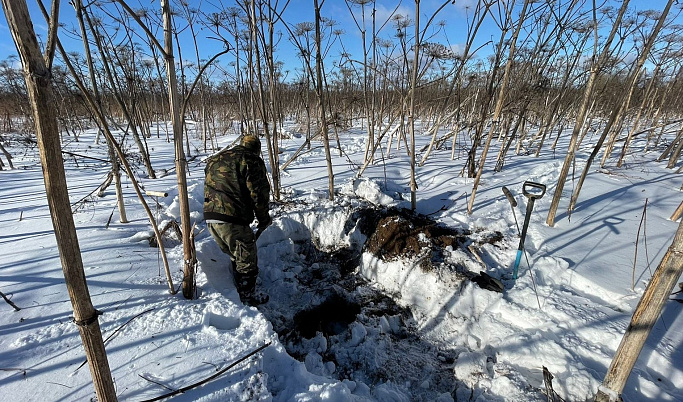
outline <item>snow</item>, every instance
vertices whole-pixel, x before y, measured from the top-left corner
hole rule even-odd
[[[681,200],[680,180],[656,160],[659,150],[642,151],[644,144],[634,144],[623,168],[593,168],[570,220],[565,207],[575,183],[568,181],[554,228],[544,224],[568,139],[561,140],[557,151],[545,148],[540,156],[510,155],[502,172],[493,173],[490,162],[482,178],[472,216],[466,213],[473,180],[459,177],[465,154],[450,160],[451,149],[436,150],[418,173],[417,211],[451,227],[469,231],[469,241],[481,261],[470,250],[448,245],[441,260],[426,269],[421,258],[383,259],[363,249],[367,239],[357,211],[410,207],[409,170],[405,149],[392,149],[356,178],[365,150],[365,135],[358,126],[342,134],[343,158],[333,149],[336,198],[329,202],[324,151],[318,142],[282,174],[283,202],[272,206],[273,224],[259,237],[259,288],[270,294],[270,302],[258,308],[242,305],[235,289],[227,258],[212,240],[202,219],[204,152],[189,164],[188,184],[191,218],[196,225],[198,299],[190,300],[169,293],[158,249],[149,246],[152,229],[131,185],[124,176],[125,206],[130,223],[118,223],[112,187],[102,197],[88,196],[104,179],[109,168],[99,161],[65,156],[65,167],[90,294],[97,309],[119,400],[146,400],[202,380],[269,342],[266,348],[210,382],[173,398],[182,401],[264,400],[283,401],[546,401],[543,366],[552,373],[554,390],[567,401],[589,400],[596,394],[644,288],[672,240],[679,223],[668,219]],[[0,290],[22,309],[14,312],[8,303],[0,303],[0,398],[26,401],[91,400],[95,395],[64,281],[43,188],[42,173],[36,148],[17,141],[19,135],[6,136],[16,169],[1,171]],[[667,302],[622,393],[626,401],[683,401],[683,319],[680,302]],[[149,190],[168,192],[170,196],[146,199],[161,227],[180,215],[173,165],[173,146],[162,136],[147,139],[155,168],[172,174],[149,180],[138,166],[139,181]],[[547,184],[547,194],[535,202],[525,244],[526,252],[516,282],[511,273],[527,202],[521,187],[526,180]],[[94,143],[95,132],[90,130],[64,148],[80,155],[106,158],[106,145]],[[181,281],[182,244],[173,235],[164,239],[176,288]],[[483,290],[466,277],[483,271],[505,283],[504,294]],[[281,161],[289,160],[306,138],[297,134],[283,140]],[[318,306],[322,315],[340,314],[322,327],[307,327]],[[500,189],[508,186],[519,205],[513,210]],[[576,175],[584,165],[586,152],[578,152]],[[218,139],[224,145],[234,142],[234,134]],[[340,264],[357,261],[350,274]],[[418,150],[430,139],[418,135]],[[485,241],[499,231],[502,241]],[[581,147],[592,149],[588,138]]]

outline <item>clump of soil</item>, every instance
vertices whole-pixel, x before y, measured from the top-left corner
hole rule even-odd
[[[366,244],[366,249],[372,253],[385,259],[393,259],[403,253],[407,255],[415,256],[427,245],[420,242],[417,236],[413,236],[414,228],[411,222],[399,216],[389,216],[380,221],[376,230],[373,235]]]
[[[409,211],[392,209],[385,212],[384,216],[380,218],[365,244],[365,250],[372,253],[385,261],[389,261],[404,258],[416,258],[421,259],[423,268],[427,268],[434,260],[438,260],[443,255],[443,251],[446,247],[459,248],[465,248],[474,242],[470,238],[471,232],[465,229],[448,227],[439,223],[424,215],[414,214]],[[478,243],[484,243],[495,244],[503,240],[503,235],[499,232],[481,235]]]

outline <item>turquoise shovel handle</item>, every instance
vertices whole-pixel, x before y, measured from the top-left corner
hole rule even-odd
[[[515,279],[515,281],[518,277],[518,270],[521,260],[523,252],[521,249],[517,251],[517,253],[516,258],[513,270],[513,279]]]

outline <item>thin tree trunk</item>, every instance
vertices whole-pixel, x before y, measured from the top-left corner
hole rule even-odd
[[[637,306],[627,329],[595,398],[599,402],[615,402],[620,399],[620,395],[643,347],[674,287],[683,272],[683,220],[679,225],[672,242],[656,270]]]
[[[559,176],[557,185],[553,195],[546,223],[552,227],[555,223],[555,219],[565,182],[569,172],[570,167],[574,160],[576,148],[576,144],[588,109],[588,105],[592,94],[596,79],[609,53],[610,47],[616,33],[619,27],[623,16],[626,12],[629,0],[624,0],[605,44],[603,50],[598,59],[591,68],[591,72],[586,86],[573,130],[567,154]],[[597,32],[598,28],[597,23],[595,0],[593,1],[595,46],[597,47],[598,43]]]
[[[2,0],[2,5],[23,66],[26,85],[36,124],[36,131],[44,177],[46,194],[66,284],[74,311],[74,320],[78,326],[92,376],[96,394],[99,401],[117,401],[116,393],[107,359],[98,319],[99,313],[92,304],[88,288],[74,222],[71,212],[66,179],[61,152],[54,97],[52,90],[50,69],[56,37],[56,30],[48,41],[47,58],[47,66],[41,54],[26,2],[17,0]],[[54,0],[50,27],[57,28],[59,1]]]
[[[677,136],[678,142],[670,156],[667,164],[667,168],[672,169],[674,168],[676,163],[680,156],[681,152],[683,149],[683,128],[682,126],[681,130]]]
[[[189,103],[189,97],[186,90],[186,75],[184,69],[185,68],[182,55],[182,49],[179,42],[178,35],[178,31],[174,24],[175,20],[170,16],[168,17],[170,25],[168,29],[172,32],[169,39],[165,37],[165,46],[167,50],[173,48],[173,38],[175,35],[175,42],[177,43],[178,59],[178,64],[180,69],[181,85],[182,90],[180,95],[176,94],[177,97],[176,102],[181,103],[184,98]],[[186,131],[185,126],[185,114],[178,111],[179,116],[178,120],[180,123],[180,130],[178,130],[185,141],[185,151],[184,158],[191,157],[191,151],[189,139],[189,135]],[[175,121],[175,117],[173,115],[171,120]],[[177,103],[176,108],[181,108]],[[174,134],[177,132],[174,126]],[[177,82],[177,76],[175,72],[176,80]],[[191,236],[186,239],[190,240]]]
[[[365,18],[365,5],[370,2],[362,1],[354,1],[353,3],[359,4],[361,8],[361,20],[359,24],[347,0],[346,2],[347,7],[354,17],[354,21],[361,34],[362,49],[363,55],[363,105],[363,109],[367,125],[367,139],[364,160],[373,163],[374,155],[374,133],[375,127],[374,92],[370,93],[368,80],[371,69],[368,60],[367,36]],[[374,39],[374,26],[375,6],[373,1],[373,11],[372,15],[373,21],[373,41]]]
[[[90,45],[87,39],[87,33],[83,14],[85,10],[82,4],[82,0],[75,0],[72,4],[76,10],[76,14],[82,38],[91,87],[98,108],[102,111],[101,97],[100,96],[95,76],[95,71],[90,49]],[[112,175],[115,185],[115,191],[119,215],[119,220],[122,224],[128,222],[126,214],[121,183],[120,165],[113,147],[110,140],[105,136],[108,149],[108,153],[112,166]],[[98,140],[102,130],[100,126],[97,136]],[[98,127],[101,125],[96,119]],[[101,124],[108,124],[105,121]]]
[[[268,32],[269,38],[267,49],[267,62],[268,66],[270,83],[269,88],[269,109],[273,119],[272,134],[272,147],[273,160],[271,168],[271,174],[273,182],[273,196],[275,200],[280,200],[281,181],[279,151],[278,123],[283,124],[280,120],[281,111],[276,92],[278,86],[277,81],[276,69],[274,61],[274,26],[275,22],[272,17],[273,12],[270,19]],[[278,14],[277,19],[281,19]]]
[[[177,89],[177,81],[173,52],[172,19],[169,0],[161,0],[161,4],[164,29],[165,59],[168,81],[169,101],[170,111],[172,119],[175,149],[175,163],[178,187],[178,192],[183,248],[183,296],[188,299],[194,298],[195,288],[194,270],[196,261],[192,256],[194,247],[191,240],[192,226],[190,220],[189,202],[187,190],[186,167],[187,163],[183,146],[183,133],[180,112],[180,101]]]
[[[494,113],[491,126],[486,143],[483,149],[478,169],[474,182],[472,191],[468,205],[468,214],[472,214],[477,189],[484,169],[486,158],[495,129],[498,124],[507,92],[507,88],[509,81],[509,76],[513,61],[516,48],[516,43],[520,32],[526,17],[526,11],[530,0],[525,0],[520,15],[518,24],[511,40],[508,58],[504,72]]]
[[[416,195],[417,187],[415,167],[416,163],[415,130],[415,94],[417,83],[419,63],[420,38],[419,33],[420,0],[415,0],[415,34],[414,57],[412,66],[411,81],[411,85],[409,97],[409,111],[410,147],[410,179],[411,201],[411,210],[416,210]]]
[[[327,164],[328,176],[328,181],[329,201],[334,200],[334,174],[331,159],[331,155],[329,143],[328,126],[325,111],[325,95],[322,76],[322,58],[320,22],[320,8],[324,1],[320,2],[318,0],[314,0],[315,17],[316,67],[316,90],[318,97],[318,113],[320,126]]]
[[[7,151],[1,143],[0,144],[0,152],[2,152],[6,158],[8,162],[10,169],[14,169],[13,163],[12,162],[12,158],[11,154]]]
[[[279,175],[275,174],[276,170],[278,169],[276,165],[275,150],[269,129],[268,120],[268,110],[266,103],[262,73],[260,49],[258,37],[258,21],[256,13],[256,7],[255,2],[251,2],[250,17],[252,34],[253,46],[256,61],[256,72],[260,104],[261,118],[265,134],[269,161],[271,168],[271,176],[273,180],[273,187],[277,188],[277,192],[279,196]],[[253,134],[258,135],[258,130]],[[274,121],[275,116],[272,116]]]

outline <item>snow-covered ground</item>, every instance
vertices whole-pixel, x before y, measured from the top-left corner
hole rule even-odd
[[[129,224],[118,223],[113,188],[102,197],[88,196],[105,179],[108,167],[98,160],[65,155],[69,188],[92,301],[103,313],[100,322],[119,399],[140,402],[205,379],[267,343],[266,348],[209,382],[173,398],[190,401],[265,400],[285,401],[410,400],[546,401],[543,366],[552,374],[555,393],[570,402],[594,397],[644,288],[672,240],[678,224],[668,219],[681,200],[680,178],[655,160],[661,149],[642,152],[643,143],[632,146],[623,168],[592,169],[571,220],[564,211],[575,183],[568,181],[555,227],[544,224],[567,144],[561,140],[556,152],[545,148],[539,157],[526,154],[509,157],[502,172],[494,173],[490,162],[477,192],[474,214],[465,213],[473,181],[459,176],[466,154],[438,149],[418,171],[417,211],[461,234],[457,241],[429,254],[388,258],[369,253],[367,244],[375,229],[369,224],[409,206],[409,168],[404,147],[383,152],[359,179],[354,177],[365,150],[364,132],[357,127],[341,134],[343,156],[333,149],[336,197],[330,202],[324,153],[318,142],[282,173],[283,203],[273,204],[274,222],[259,239],[260,288],[270,294],[270,301],[257,309],[240,304],[226,258],[211,239],[202,220],[204,152],[190,163],[188,180],[192,218],[197,223],[198,299],[192,300],[169,294],[158,248],[150,247],[151,228],[127,178],[124,187]],[[14,312],[9,304],[0,303],[0,400],[89,400],[95,396],[63,278],[44,192],[37,149],[6,135],[16,168],[0,172],[0,290],[22,309]],[[627,401],[683,401],[683,305],[670,300],[656,324],[622,394]],[[519,278],[513,281],[511,271],[519,239],[516,222],[522,224],[527,203],[521,188],[525,180],[548,184],[548,193],[535,203],[526,240],[528,260],[522,259]],[[178,217],[177,188],[173,173],[152,181],[140,173],[145,189],[169,192],[168,198],[147,198],[161,226]],[[162,137],[148,139],[154,168],[173,172],[173,146]],[[87,132],[64,148],[72,153],[106,159],[106,145],[94,145],[94,132]],[[182,245],[172,236],[165,239],[176,287],[181,282]],[[506,285],[503,293],[484,290],[468,279],[482,270]],[[289,159],[304,140],[291,126],[282,146],[281,162]],[[577,160],[577,177],[592,143],[587,138]],[[501,190],[506,185],[519,204],[513,209]],[[429,244],[427,233],[417,233],[418,244]],[[219,143],[231,144],[236,135],[227,135]],[[418,151],[430,139],[418,136]]]

